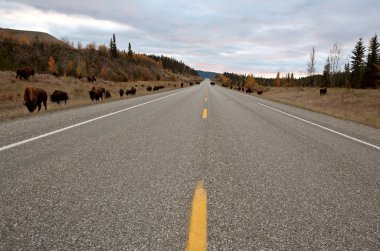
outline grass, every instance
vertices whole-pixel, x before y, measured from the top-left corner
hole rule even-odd
[[[28,80],[20,80],[15,78],[16,74],[13,72],[0,72],[0,121],[8,120],[21,117],[32,116],[38,113],[45,112],[43,106],[40,112],[35,111],[31,114],[23,104],[24,89],[28,86],[40,87],[48,92],[47,112],[62,110],[82,106],[96,104],[90,100],[88,91],[95,85],[103,87],[111,92],[112,98],[101,102],[106,102],[151,94],[180,88],[180,83],[183,82],[188,86],[187,82],[191,80],[185,78],[175,81],[149,81],[127,82],[115,82],[98,79],[92,84],[85,79],[79,79],[72,77],[67,77],[55,78],[54,76],[46,74],[38,74],[32,77]],[[58,104],[50,102],[50,96],[56,90],[68,92],[69,98],[66,105],[63,103]],[[120,97],[119,90],[121,88],[125,90],[137,85],[137,93],[133,96],[126,96]],[[152,86],[157,85],[161,85],[166,88],[151,93],[145,90],[148,85]]]
[[[326,95],[319,96],[319,88],[299,87],[292,87],[288,88],[282,87],[271,87],[266,89],[261,97],[275,101],[287,104],[317,112],[352,121],[378,128],[380,128],[380,89],[358,89],[336,88],[329,88]]]

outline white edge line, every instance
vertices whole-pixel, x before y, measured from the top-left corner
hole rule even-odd
[[[91,122],[111,116],[122,112],[136,108],[141,106],[161,100],[181,93],[186,91],[188,90],[184,90],[176,93],[175,93],[162,97],[149,101],[136,105],[120,110],[104,115],[88,120],[69,126],[50,132],[24,140],[4,146],[0,148],[0,152],[8,149],[16,147],[20,145],[24,144],[52,135],[71,129]]]
[[[331,129],[318,124],[312,122],[301,118],[291,114],[285,112],[274,108],[256,101],[253,102],[257,103],[257,104],[267,108],[278,112],[291,117],[299,120],[312,125],[328,131],[334,133],[352,140],[363,144],[374,148],[378,150],[380,150],[380,147],[378,146],[364,141],[350,136]]]

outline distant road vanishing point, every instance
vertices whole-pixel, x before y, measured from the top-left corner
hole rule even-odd
[[[86,250],[90,249],[163,250],[311,250],[380,250],[380,130],[288,106],[217,86],[212,86],[207,78],[199,86],[46,114],[0,123],[0,250],[28,250],[45,249]]]

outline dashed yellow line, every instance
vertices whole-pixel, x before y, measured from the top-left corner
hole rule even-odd
[[[199,251],[203,251],[207,250],[207,193],[204,187],[204,181],[198,181],[194,194],[191,213],[189,229],[189,234],[186,251],[191,251],[196,250]]]
[[[203,109],[202,117],[203,119],[207,119],[208,115],[208,109],[206,108]]]

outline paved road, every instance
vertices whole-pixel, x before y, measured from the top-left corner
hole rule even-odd
[[[0,147],[5,146],[64,128],[65,130],[8,148],[0,151],[0,250],[72,249],[185,250],[194,190],[198,181],[203,181],[207,194],[207,250],[380,250],[380,152],[380,130],[283,105],[216,86],[210,86],[206,79],[201,85],[185,89],[54,113],[45,114],[0,124]],[[208,109],[207,119],[201,118],[204,108]],[[118,112],[105,117],[100,117],[114,112]]]

